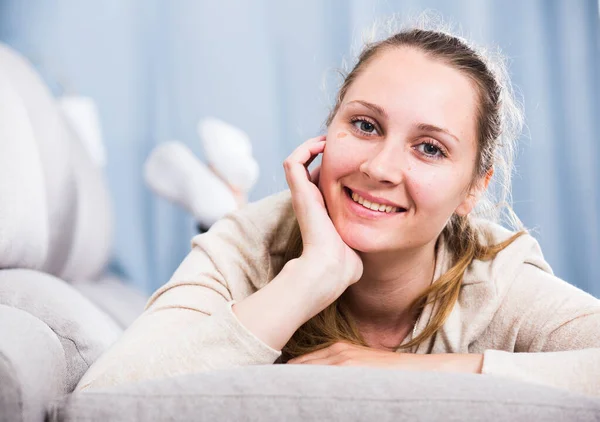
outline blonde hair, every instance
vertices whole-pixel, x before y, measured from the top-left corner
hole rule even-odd
[[[421,343],[434,335],[443,325],[458,299],[464,273],[473,260],[489,260],[526,232],[510,205],[510,190],[515,143],[522,129],[523,115],[514,95],[502,58],[497,53],[495,59],[461,38],[439,28],[425,28],[431,22],[423,18],[418,25],[397,31],[392,35],[380,41],[368,42],[358,57],[355,65],[345,76],[326,124],[331,124],[350,86],[373,59],[387,50],[404,47],[416,49],[433,58],[442,61],[467,75],[472,81],[478,92],[477,127],[478,140],[477,159],[469,189],[493,168],[496,192],[489,188],[481,198],[471,217],[453,214],[442,232],[448,248],[452,255],[452,267],[438,279],[412,303],[411,310],[415,316],[420,314],[426,305],[434,302],[438,303],[437,311],[423,331],[402,347],[408,349]],[[282,361],[305,354],[341,341],[367,346],[344,304],[338,299],[299,328],[283,349]],[[500,244],[491,244],[491,238],[477,230],[472,221],[473,217],[482,217],[497,222],[504,217],[510,225],[519,231]],[[302,242],[300,229],[297,222],[288,241],[285,262],[300,256],[302,252]]]

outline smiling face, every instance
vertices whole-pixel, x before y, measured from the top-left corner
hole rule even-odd
[[[362,71],[350,86],[328,130],[319,183],[331,218],[342,239],[353,249],[367,253],[418,248],[435,241],[454,212],[465,216],[474,207],[476,196],[469,196],[477,155],[477,91],[469,78],[458,70],[413,48],[402,47],[382,51]],[[375,208],[373,202],[387,207],[378,207],[383,211],[374,211],[365,207]]]

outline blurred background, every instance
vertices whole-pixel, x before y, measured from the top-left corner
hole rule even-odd
[[[100,0],[0,0],[0,40],[22,53],[35,66],[55,95],[84,95],[97,102],[106,157],[105,171],[112,197],[115,216],[112,267],[148,294],[166,282],[190,249],[190,240],[197,230],[192,216],[149,191],[143,180],[144,162],[154,147],[172,138],[181,141],[202,159],[203,153],[196,129],[199,118],[213,116],[237,126],[249,135],[261,174],[249,197],[253,201],[287,188],[282,167],[283,160],[301,141],[320,133],[339,80],[335,71],[352,58],[353,47],[373,21],[395,14],[414,15],[432,8],[478,43],[499,48],[508,56],[513,83],[524,99],[527,126],[519,145],[516,174],[513,184],[514,209],[528,228],[532,229],[556,275],[600,298],[600,181],[598,137],[600,130],[600,26],[597,0],[404,0],[371,1],[365,0],[219,0]]]

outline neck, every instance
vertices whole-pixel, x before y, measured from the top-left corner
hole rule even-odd
[[[398,333],[406,335],[414,325],[417,316],[411,312],[410,305],[431,285],[435,270],[436,240],[418,249],[372,254],[360,254],[363,264],[363,274],[360,280],[348,288],[341,298],[362,333]]]

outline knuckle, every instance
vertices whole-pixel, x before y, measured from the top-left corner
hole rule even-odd
[[[346,350],[347,350],[347,344],[342,342],[337,342],[331,346],[332,351],[337,352],[335,353],[340,353]]]
[[[340,352],[340,356],[344,357],[348,359],[350,359],[352,355],[352,351],[348,349],[345,349]]]

